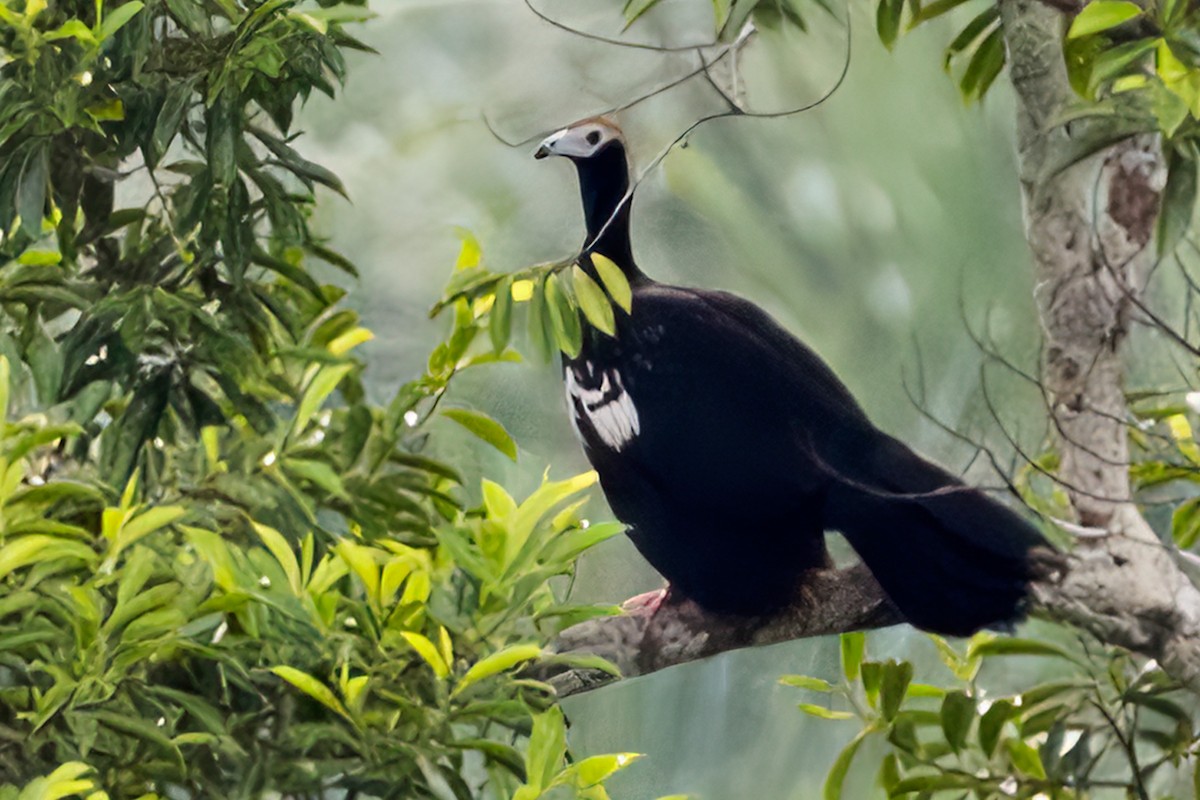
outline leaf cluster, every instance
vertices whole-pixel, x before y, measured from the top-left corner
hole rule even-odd
[[[876,783],[889,797],[900,798],[1085,798],[1102,789],[1122,789],[1131,797],[1147,798],[1156,778],[1190,768],[1200,781],[1200,763],[1193,754],[1200,736],[1193,726],[1194,699],[1152,662],[1144,663],[1115,648],[1103,652],[1075,651],[1044,641],[977,634],[961,650],[935,635],[930,637],[953,680],[943,687],[913,682],[913,665],[907,661],[866,661],[863,633],[842,635],[842,678],[837,684],[807,676],[784,676],[780,682],[825,697],[821,703],[800,703],[801,711],[824,720],[858,719],[863,728],[839,754],[829,772],[823,791],[824,800],[840,799],[848,774],[865,768],[857,754],[871,738],[886,743],[886,750],[876,769]],[[998,669],[1015,657],[1049,659],[1057,665],[1049,677],[1020,692],[992,695],[979,684],[980,670]]]
[[[301,155],[292,126],[295,108],[315,90],[332,96],[345,75],[345,51],[369,49],[343,29],[369,15],[359,3],[215,0],[4,1],[0,5],[0,798],[85,797],[404,797],[605,797],[603,779],[632,760],[627,754],[571,763],[552,689],[519,672],[564,624],[614,609],[572,606],[564,598],[578,554],[621,530],[613,524],[588,525],[581,511],[594,474],[545,484],[520,502],[489,481],[477,507],[455,466],[428,456],[425,444],[443,428],[430,422],[455,375],[498,356],[470,350],[478,324],[468,301],[454,301],[460,320],[419,375],[381,406],[368,399],[358,349],[372,335],[340,301],[345,291],[318,276],[357,273],[308,226],[318,186],[345,194],[338,176]],[[516,458],[516,445],[497,423],[467,408],[444,413]]]

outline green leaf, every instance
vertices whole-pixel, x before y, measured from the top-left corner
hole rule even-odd
[[[876,16],[876,22],[877,32],[881,41],[889,50],[893,47],[899,32],[902,14],[904,6],[904,0],[879,0]]]
[[[1023,773],[1040,780],[1044,780],[1047,775],[1040,756],[1036,748],[1020,740],[1011,738],[1004,741],[1005,748],[1014,767]]]
[[[552,274],[546,278],[544,290],[549,322],[560,350],[571,358],[577,357],[582,347],[582,332],[576,309],[559,286],[558,276]]]
[[[1168,159],[1168,179],[1163,193],[1161,211],[1157,222],[1156,241],[1159,256],[1173,252],[1191,226],[1197,198],[1197,165],[1195,161],[1182,155],[1177,149],[1171,149]],[[1190,542],[1196,541],[1194,532]],[[1185,549],[1191,545],[1179,545]]]
[[[833,686],[829,682],[822,679],[803,675],[784,675],[778,681],[783,685],[795,687],[803,689],[827,693],[833,691]]]
[[[340,383],[354,368],[354,364],[341,364],[321,366],[307,386],[301,397],[291,424],[291,431],[293,435],[304,431],[315,414]]]
[[[300,567],[295,554],[291,546],[280,532],[270,527],[251,520],[251,525],[263,543],[272,554],[287,577],[290,587],[295,595],[300,596],[303,590]]]
[[[105,15],[96,36],[98,42],[104,42],[112,36],[126,24],[138,13],[143,9],[143,3],[138,0],[129,0]]]
[[[842,788],[854,757],[866,737],[873,731],[869,727],[859,732],[838,755],[827,776],[822,793],[823,800],[839,800],[842,796]]]
[[[489,318],[489,334],[495,353],[503,352],[511,337],[513,300],[512,291],[512,277],[506,277],[497,285]]]
[[[22,167],[18,182],[16,205],[22,228],[29,237],[34,238],[40,236],[45,202],[48,174],[47,152],[45,146],[39,146],[32,149]]]
[[[974,789],[983,785],[983,780],[970,775],[951,773],[927,775],[905,778],[899,781],[889,792],[889,797],[902,797],[906,795],[917,793],[929,793],[942,790],[959,789]]]
[[[550,324],[547,298],[545,292],[545,280],[537,280],[534,284],[532,293],[529,300],[527,330],[531,348],[543,362],[548,360],[554,349],[552,345],[555,336]]]
[[[79,542],[46,535],[35,534],[9,539],[0,549],[0,579],[18,569],[35,564],[47,562],[58,559],[73,559],[88,563],[95,563],[97,554],[88,546]]]
[[[921,8],[920,10],[914,17],[910,27],[914,27],[918,24],[931,20],[948,12],[969,0],[935,0],[935,2]]]
[[[852,682],[858,679],[865,650],[865,634],[861,632],[842,633],[840,637],[841,659],[843,673],[847,680]]]
[[[906,661],[898,662],[890,659],[883,667],[883,673],[880,692],[880,704],[881,712],[885,720],[891,720],[899,710],[907,694],[907,690],[913,675],[913,667],[911,663]]]
[[[994,754],[1002,733],[1004,724],[1013,717],[1016,711],[1010,701],[1003,699],[994,702],[981,717],[978,729],[978,739],[983,753],[989,758]]]
[[[590,259],[608,293],[614,302],[627,313],[631,313],[632,307],[632,291],[627,279],[622,270],[610,259],[598,253],[591,253]]]
[[[622,12],[625,20],[625,29],[627,29],[643,15],[656,6],[661,0],[627,0]]]
[[[615,336],[615,321],[612,307],[608,298],[598,284],[577,265],[572,268],[572,278],[576,297],[585,316],[595,327],[610,336]]]
[[[350,719],[349,713],[331,689],[314,677],[296,668],[284,665],[272,667],[270,671],[294,686],[326,707],[345,718]]]
[[[1030,655],[1051,656],[1065,659],[1079,664],[1078,659],[1059,646],[1040,641],[1013,637],[1003,637],[972,644],[968,650],[968,659],[980,656],[1009,655]]]
[[[515,462],[517,458],[517,447],[515,442],[507,431],[501,424],[485,414],[475,411],[463,409],[448,409],[441,412],[442,415],[454,421],[465,428],[479,438],[488,443]]]
[[[1119,25],[1140,15],[1142,11],[1138,5],[1127,0],[1093,0],[1076,15],[1067,33],[1067,38],[1072,39],[1096,33]]]
[[[940,712],[942,729],[945,734],[947,742],[956,753],[964,747],[976,714],[976,704],[973,698],[960,691],[954,691],[946,694],[943,700]]]
[[[438,678],[445,679],[450,673],[450,667],[439,649],[426,637],[418,633],[403,631],[399,634],[421,657],[431,667]]]
[[[464,675],[454,690],[453,694],[458,694],[474,683],[505,671],[525,662],[540,656],[542,652],[541,646],[536,644],[522,644],[509,646],[488,656],[474,664]]]
[[[823,719],[834,720],[851,719],[854,715],[848,712],[832,710],[820,705],[805,703],[800,703],[797,707],[801,711],[812,716]]]
[[[576,789],[584,790],[601,784],[615,773],[631,764],[639,758],[641,754],[631,753],[614,753],[588,757],[562,771],[552,784],[573,785]]]
[[[965,100],[982,99],[1004,66],[1006,59],[1006,52],[1002,29],[998,26],[983,40],[973,54],[960,82],[960,90]]]
[[[958,54],[964,51],[986,30],[999,21],[999,9],[994,5],[990,5],[968,23],[947,48],[944,54],[943,67],[949,71],[951,62]]]
[[[554,705],[546,711],[533,716],[533,723],[526,756],[527,783],[539,792],[551,784],[566,751],[566,734],[564,717],[560,707]]]

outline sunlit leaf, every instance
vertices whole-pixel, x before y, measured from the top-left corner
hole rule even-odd
[[[1099,32],[1117,26],[1142,14],[1142,9],[1134,3],[1127,0],[1092,0],[1074,18],[1067,34],[1067,38],[1076,38]]]
[[[449,409],[441,411],[442,415],[454,421],[465,428],[477,437],[491,445],[512,460],[517,461],[517,446],[512,437],[500,423],[488,416],[480,412],[464,409]]]

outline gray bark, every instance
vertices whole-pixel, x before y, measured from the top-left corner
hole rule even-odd
[[[1161,142],[1154,135],[1127,136],[1107,122],[1060,123],[1076,96],[1069,85],[1062,55],[1063,14],[1037,0],[999,0],[1012,80],[1018,98],[1017,140],[1026,234],[1033,255],[1036,299],[1044,337],[1042,378],[1061,456],[1057,477],[1067,491],[1076,517],[1071,528],[1085,533],[1063,557],[1049,560],[1030,590],[1035,614],[1083,628],[1102,640],[1154,658],[1173,676],[1200,691],[1200,592],[1178,565],[1176,553],[1156,536],[1131,500],[1122,346],[1154,253],[1153,240],[1166,174]],[[593,620],[564,632],[556,647],[561,652],[593,652],[614,661],[628,677],[735,648],[896,623],[900,620],[869,573],[860,567],[814,574],[804,601],[772,618],[747,621],[707,614],[691,603],[655,605],[636,602],[625,616]],[[594,673],[574,671],[552,678],[562,694],[585,691],[607,681]]]

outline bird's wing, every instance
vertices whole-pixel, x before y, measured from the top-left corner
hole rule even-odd
[[[727,509],[744,515],[757,502],[779,514],[781,499],[794,498],[797,504],[829,478],[821,453],[845,440],[847,448],[872,427],[844,385],[820,358],[756,306],[731,294],[655,285],[635,294],[633,314],[623,332],[623,378],[638,420],[638,434],[620,454],[622,469],[634,469],[660,491],[701,511]],[[593,457],[603,466],[604,453],[593,453]]]

